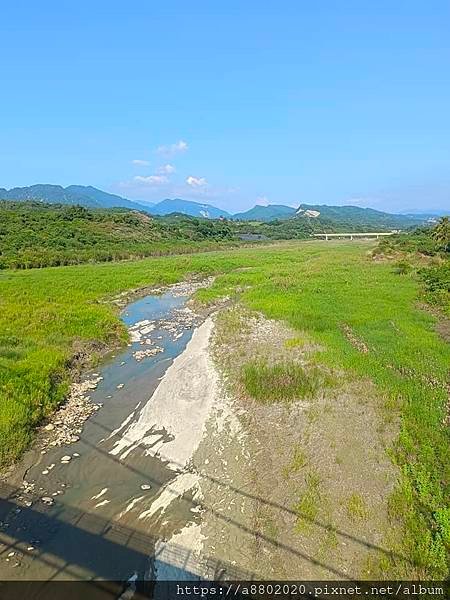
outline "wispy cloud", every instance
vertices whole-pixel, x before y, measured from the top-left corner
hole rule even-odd
[[[159,146],[156,150],[157,153],[166,156],[172,156],[179,153],[183,153],[188,150],[188,146],[187,142],[183,140],[180,140],[175,143],[167,145],[163,145]]]
[[[269,204],[269,199],[265,196],[259,196],[261,197],[257,197],[256,202],[257,205],[264,206],[268,206]]]
[[[176,169],[173,165],[169,164],[166,164],[161,166],[155,171],[159,174],[166,174],[168,175],[173,173],[177,170]]]
[[[199,188],[203,187],[207,185],[207,181],[204,177],[200,177],[188,176],[186,179],[186,183],[190,186],[194,188]]]
[[[163,185],[169,182],[168,178],[164,175],[153,175],[149,176],[135,176],[134,181],[138,183],[152,186],[156,186]]]
[[[146,160],[139,159],[135,159],[131,161],[133,165],[138,166],[149,166],[150,164],[150,162]]]

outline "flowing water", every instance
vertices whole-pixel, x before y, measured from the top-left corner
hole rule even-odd
[[[137,579],[166,579],[195,578],[195,561],[190,551],[182,551],[183,544],[167,546],[166,540],[178,540],[191,548],[200,510],[195,499],[195,475],[187,469],[189,453],[179,465],[173,456],[164,457],[164,446],[176,443],[175,436],[186,435],[178,415],[165,415],[159,427],[156,416],[150,426],[142,426],[142,418],[154,409],[152,396],[174,359],[183,353],[197,327],[202,327],[200,318],[185,305],[188,299],[186,289],[176,286],[162,295],[145,297],[129,305],[121,316],[130,331],[132,343],[87,376],[100,381],[90,394],[91,402],[104,404],[85,424],[77,442],[64,447],[52,447],[43,454],[38,450],[30,451],[26,459],[32,463],[26,474],[26,481],[32,484],[35,494],[33,504],[19,507],[10,500],[3,500],[1,516],[4,520],[0,536],[0,578],[35,580],[68,579],[80,580],[99,579],[122,581]],[[172,430],[167,432],[166,418],[173,418]],[[194,441],[197,434],[193,431],[187,433]]]

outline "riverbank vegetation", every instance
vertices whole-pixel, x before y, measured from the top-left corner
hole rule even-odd
[[[207,303],[227,295],[269,318],[284,321],[298,333],[300,339],[305,335],[321,348],[315,360],[329,369],[345,372],[349,378],[370,379],[383,397],[386,418],[399,422],[399,436],[394,448],[389,450],[402,475],[391,503],[391,518],[404,526],[403,538],[391,543],[406,559],[392,558],[385,571],[403,577],[444,578],[447,572],[446,552],[450,541],[450,515],[448,509],[449,456],[448,431],[448,381],[449,347],[436,332],[437,316],[419,307],[417,301],[423,284],[415,269],[400,275],[393,259],[372,256],[373,243],[363,242],[314,242],[266,247],[233,249],[229,251],[146,259],[133,262],[82,265],[38,270],[0,272],[0,462],[5,464],[18,457],[31,440],[34,428],[63,398],[67,390],[74,355],[82,348],[106,348],[125,341],[126,331],[109,299],[126,290],[175,282],[193,273],[204,275],[217,274],[214,286],[198,293],[199,301]],[[272,376],[260,370],[249,378],[261,387],[261,378]]]
[[[450,222],[448,217],[442,217],[434,227],[418,228],[412,231],[407,235],[397,235],[383,239],[373,251],[373,257],[378,258],[385,258],[394,262],[397,273],[402,275],[415,273],[423,284],[422,295],[426,302],[439,308],[450,315],[449,297],[450,289]]]

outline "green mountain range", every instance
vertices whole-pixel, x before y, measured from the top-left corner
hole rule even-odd
[[[207,219],[217,219],[222,217],[243,222],[250,221],[266,223],[277,220],[282,221],[293,219],[315,220],[315,230],[319,226],[327,227],[331,223],[341,228],[346,226],[362,228],[403,229],[433,220],[433,215],[423,214],[391,214],[373,209],[354,206],[335,206],[302,204],[296,209],[290,206],[281,205],[255,206],[250,210],[232,215],[226,211],[209,204],[176,198],[163,200],[156,204],[140,201],[132,201],[123,197],[105,192],[92,186],[71,185],[65,188],[59,185],[38,184],[27,187],[18,187],[8,190],[0,188],[0,200],[21,201],[39,201],[52,204],[80,205],[89,208],[111,208],[120,207],[163,216],[176,213]]]
[[[233,219],[249,221],[261,221],[266,222],[278,219],[286,219],[294,216],[296,212],[296,209],[292,207],[281,205],[270,205],[266,206],[256,205],[251,209],[244,212],[234,214]]]
[[[228,218],[232,216],[225,211],[208,204],[201,203],[175,198],[177,199],[166,199],[156,204],[149,209],[149,213],[157,215],[167,215],[173,213],[179,213],[191,216],[200,217],[211,219],[216,219],[222,217]]]
[[[222,216],[230,218],[230,214],[209,204],[180,199],[166,199],[156,204],[145,202],[132,201],[117,195],[108,193],[91,186],[72,185],[65,188],[59,185],[38,184],[27,187],[18,187],[7,190],[0,187],[0,200],[21,201],[39,201],[52,204],[60,204],[79,205],[88,208],[107,208],[122,207],[146,212],[157,215],[165,215],[173,213],[179,213],[192,216],[214,219]]]
[[[338,226],[358,223],[359,226],[368,228],[379,227],[382,229],[401,229],[422,224],[429,218],[424,216],[402,215],[388,213],[369,208],[363,208],[355,206],[339,206],[317,205],[300,204],[295,214],[296,218],[302,218],[326,220],[332,222]]]
[[[149,206],[128,200],[117,195],[107,193],[91,186],[72,185],[65,188],[59,185],[43,184],[38,184],[26,187],[18,187],[8,190],[0,188],[0,200],[25,201],[40,201],[53,204],[56,203],[60,204],[79,205],[89,208],[104,208],[121,207],[139,210],[148,210]]]

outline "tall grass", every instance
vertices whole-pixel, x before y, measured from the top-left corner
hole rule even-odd
[[[246,393],[260,402],[285,401],[314,396],[320,388],[321,381],[320,372],[315,368],[308,369],[294,362],[287,362],[271,365],[261,361],[254,361],[243,365],[241,375],[241,381]]]

